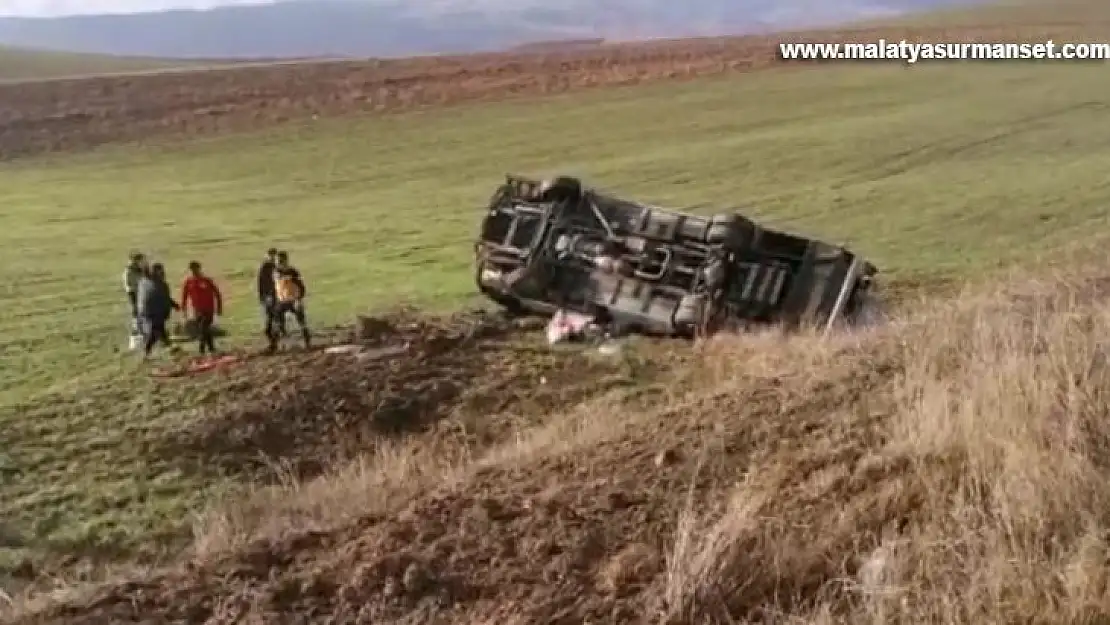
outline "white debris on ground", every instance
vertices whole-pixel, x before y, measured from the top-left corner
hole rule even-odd
[[[324,349],[325,353],[333,355],[340,354],[354,354],[358,352],[362,349],[361,346],[354,344],[344,344],[342,345],[330,346]]]
[[[568,311],[560,309],[552,317],[546,327],[546,336],[549,345],[586,338],[589,334],[600,334],[601,330],[592,317],[588,315]]]
[[[383,347],[367,347],[355,344],[347,344],[332,346],[325,348],[324,352],[333,355],[349,355],[359,360],[376,360],[404,354],[408,351],[409,347],[407,343],[403,345]]]
[[[607,356],[616,356],[623,353],[625,346],[624,341],[618,340],[610,336],[601,325],[597,323],[594,317],[560,309],[555,314],[549,321],[546,327],[546,335],[549,346],[565,342],[584,342],[595,346],[598,353]]]
[[[611,340],[607,340],[597,347],[598,353],[608,356],[614,356],[622,354],[624,350],[625,344],[623,341]]]

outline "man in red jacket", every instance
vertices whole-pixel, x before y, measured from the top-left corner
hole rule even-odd
[[[199,337],[199,348],[202,355],[206,353],[215,353],[214,335],[212,330],[215,317],[222,315],[223,304],[221,292],[212,279],[202,273],[200,263],[192,260],[189,264],[189,273],[183,284],[180,306],[182,311],[187,314],[189,304],[192,304]]]

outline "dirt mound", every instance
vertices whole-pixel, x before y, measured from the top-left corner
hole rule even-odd
[[[487,445],[515,426],[500,414],[522,419],[612,388],[618,380],[619,362],[582,358],[574,352],[549,352],[539,347],[540,335],[524,333],[503,318],[482,313],[436,318],[408,312],[366,320],[336,338],[351,351],[327,350],[256,357],[235,373],[219,400],[201,408],[151,453],[186,471],[203,471],[267,482],[276,477],[306,479],[345,460],[371,452],[384,441],[430,432],[432,436],[460,437],[460,424],[473,423],[457,444]]]
[[[777,38],[763,36],[621,44],[552,53],[494,54],[353,62],[309,63],[64,80],[0,85],[0,160],[52,151],[89,148],[117,141],[141,141],[156,137],[201,135],[262,128],[292,120],[360,112],[391,111],[517,96],[547,94],[594,87],[690,78],[757,69],[780,64]],[[1087,24],[1057,24],[1046,26],[987,26],[956,30],[937,28],[863,30],[814,33],[790,37],[797,42],[899,41],[1015,41],[1051,37],[1076,40]]]
[[[838,380],[794,386],[791,380],[743,385],[742,389],[687,399],[654,412],[637,415],[584,414],[582,428],[600,428],[573,438],[562,451],[481,467],[458,485],[429,489],[394,515],[372,515],[333,531],[304,533],[254,543],[243,551],[212,561],[199,562],[160,578],[103,589],[79,609],[62,608],[43,618],[55,622],[78,617],[85,623],[202,621],[227,624],[252,615],[266,622],[402,623],[459,622],[643,622],[648,603],[664,574],[684,512],[718,507],[745,467],[759,459],[808,447],[807,438],[847,442],[857,434],[825,419],[829,412],[860,397],[884,379],[871,366],[843,371]],[[825,449],[812,462],[852,462],[858,459]],[[857,393],[841,393],[850,384]]]

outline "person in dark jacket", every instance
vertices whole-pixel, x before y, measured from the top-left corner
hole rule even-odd
[[[175,349],[169,339],[165,325],[175,309],[180,311],[180,306],[172,297],[170,288],[166,280],[164,267],[160,262],[150,266],[150,272],[140,280],[137,290],[137,303],[140,326],[145,339],[144,344],[144,358],[149,357],[155,344],[160,341],[171,350]]]
[[[288,262],[288,252],[282,251],[277,253],[273,276],[274,290],[272,312],[267,329],[270,351],[276,350],[280,336],[285,335],[285,316],[292,313],[300,329],[305,347],[311,348],[311,336],[307,325],[303,300],[306,294],[306,289],[301,273]]]
[[[275,303],[274,294],[275,288],[274,275],[278,250],[272,247],[267,250],[266,257],[258,269],[257,278],[257,289],[259,302],[264,324],[264,334],[267,340],[271,340],[272,321]]]

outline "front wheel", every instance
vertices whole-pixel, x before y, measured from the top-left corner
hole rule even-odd
[[[543,183],[541,187],[541,201],[560,201],[566,199],[576,199],[581,197],[583,189],[581,182],[575,178],[567,176],[558,176]]]
[[[513,189],[511,185],[503,184],[493,193],[489,201],[488,206],[491,210],[501,206],[508,199],[512,197]]]
[[[883,325],[889,318],[889,314],[880,298],[868,289],[859,291],[853,295],[848,319],[850,324],[855,327],[866,328]]]
[[[485,263],[478,263],[476,267],[475,278],[476,285],[479,291],[492,301],[505,309],[505,312],[511,316],[522,316],[527,313],[519,299],[496,289],[492,289],[483,284],[482,277],[482,273],[485,268]]]

